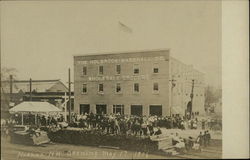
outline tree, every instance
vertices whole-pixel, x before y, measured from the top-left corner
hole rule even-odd
[[[222,90],[220,89],[209,86],[207,86],[205,90],[205,109],[206,111],[211,110],[209,111],[214,112],[214,109],[212,104],[218,103],[222,97]]]
[[[7,115],[10,104],[10,95],[9,91],[10,92],[8,88],[9,88],[10,82],[10,75],[12,75],[13,79],[13,80],[17,79],[17,71],[18,73],[17,69],[13,68],[9,68],[3,67],[5,68],[1,68],[1,92],[0,90],[1,94],[1,117],[6,117]]]
[[[12,75],[13,77],[13,79],[17,79],[17,75],[18,71],[16,68],[10,68],[4,67],[2,68],[1,69],[1,82],[4,81],[5,81],[9,80],[9,76]]]

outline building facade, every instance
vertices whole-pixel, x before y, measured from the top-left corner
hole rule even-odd
[[[172,100],[172,113],[174,114],[178,114],[185,115],[188,109],[188,104],[191,100],[191,94],[193,94],[192,103],[192,112],[200,115],[204,115],[205,113],[205,74],[193,68],[193,67],[194,66],[185,64],[178,60],[172,57],[171,58],[170,62],[171,70],[171,76],[174,81],[174,86],[172,90],[173,99]],[[192,93],[192,89],[193,87],[193,91]]]
[[[140,51],[121,53],[102,54],[94,55],[88,55],[74,56],[74,106],[74,112],[82,114],[91,112],[101,114],[117,113],[131,115],[158,115],[185,114],[186,104],[185,104],[188,98],[184,95],[179,95],[179,88],[185,88],[188,94],[188,86],[193,86],[184,78],[193,78],[195,70],[190,68],[190,74],[185,74],[187,68],[185,65],[170,57],[170,53],[169,50],[152,50],[150,51]],[[194,105],[198,105],[204,108],[199,98],[193,98],[193,111],[198,110]]]

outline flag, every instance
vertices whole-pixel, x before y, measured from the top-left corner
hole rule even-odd
[[[119,21],[119,25],[120,29],[121,29],[126,32],[131,33],[133,32],[131,28]]]

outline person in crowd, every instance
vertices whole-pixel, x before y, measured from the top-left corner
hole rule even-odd
[[[204,139],[202,132],[200,132],[199,137],[198,135],[196,142],[197,140],[197,144],[198,142],[201,147],[203,144],[203,137]]]
[[[193,124],[194,126],[194,122],[192,118],[190,124],[191,122],[191,129],[194,129]]]
[[[142,125],[141,123],[141,127],[143,135],[144,136],[148,135],[147,134],[147,125],[148,127],[147,122],[144,118]]]
[[[206,134],[207,145],[210,145],[211,135],[207,129]]]
[[[205,130],[205,120],[203,118],[201,124],[202,122],[202,130]]]
[[[182,130],[185,130],[184,120],[181,120],[180,127]]]
[[[152,136],[154,132],[152,123],[151,122],[148,124],[148,128],[150,136]]]
[[[157,126],[157,130],[154,134],[154,135],[158,135],[162,134],[162,132],[159,126],[158,128]]]
[[[114,130],[115,134],[119,134],[120,132],[120,126],[118,122],[118,119],[115,118],[113,121],[114,121]]]
[[[172,145],[176,145],[180,140],[179,139],[179,134],[177,132],[174,137],[173,135],[172,141]]]
[[[207,131],[204,131],[203,138],[204,145],[206,148],[207,144]]]
[[[193,123],[193,129],[197,129],[197,122],[195,120]]]
[[[186,139],[184,139],[186,150],[188,151],[192,148],[194,144],[194,140],[193,137],[190,136]]]

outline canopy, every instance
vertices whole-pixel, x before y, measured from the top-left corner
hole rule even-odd
[[[23,112],[29,112],[42,113],[57,112],[61,112],[61,110],[52,104],[51,104],[47,102],[41,102],[29,101],[27,102],[23,102],[15,106],[9,110],[10,113]]]

